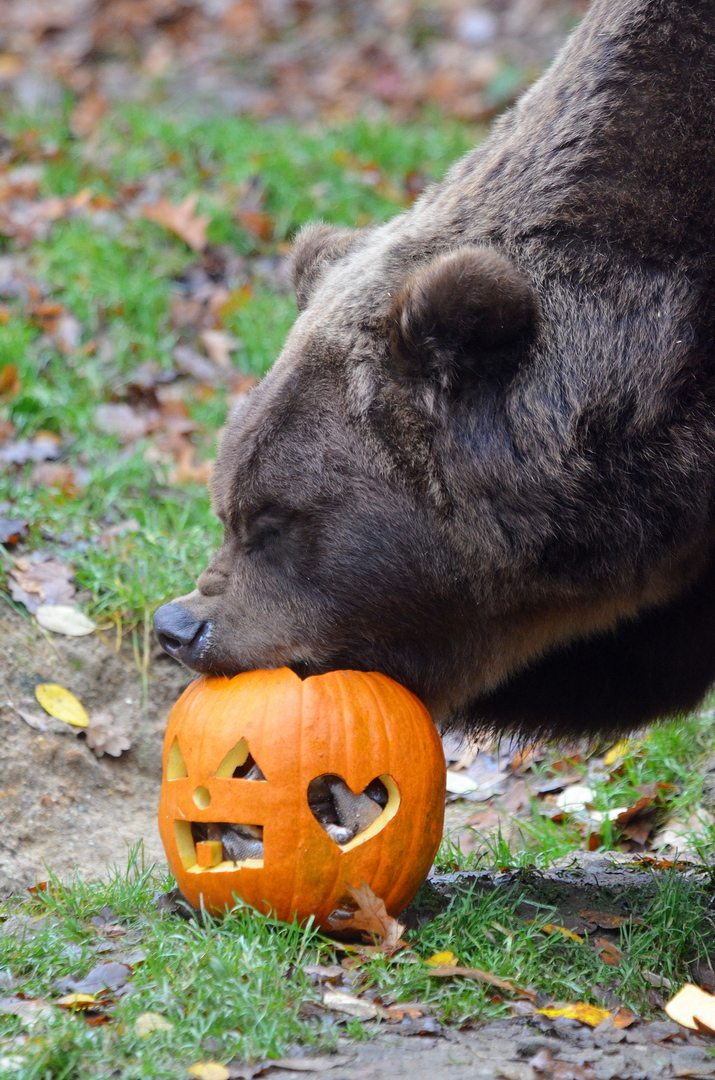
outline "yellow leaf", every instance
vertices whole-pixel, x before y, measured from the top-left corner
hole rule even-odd
[[[218,1062],[212,1061],[206,1061],[204,1062],[198,1062],[188,1068],[188,1074],[198,1080],[229,1080],[231,1073],[225,1066]]]
[[[426,964],[432,967],[436,967],[445,966],[449,967],[456,966],[459,962],[455,954],[451,950],[447,950],[434,954],[425,960]]]
[[[579,943],[583,943],[585,939],[572,931],[564,927],[554,924],[547,923],[541,927],[542,931],[549,934],[558,933]]]
[[[55,1004],[63,1008],[74,1009],[84,1009],[89,1008],[96,1003],[96,999],[95,995],[83,993],[70,993],[57,1000]]]
[[[536,1012],[545,1015],[550,1018],[562,1017],[577,1020],[592,1027],[596,1027],[604,1020],[611,1015],[611,1010],[599,1008],[588,1004],[579,1002],[567,1005],[561,1008],[549,1008],[537,1009]]]
[[[38,684],[35,689],[35,696],[38,702],[48,714],[69,724],[79,727],[88,727],[89,719],[88,714],[78,699],[69,691],[60,685],[56,684]]]
[[[631,740],[624,739],[617,742],[608,752],[604,758],[604,766],[609,767],[619,760],[626,756],[631,746]]]
[[[145,1038],[155,1032],[164,1032],[172,1030],[174,1026],[172,1022],[162,1015],[154,1012],[146,1012],[139,1015],[135,1021],[134,1026],[135,1033],[140,1037]]]

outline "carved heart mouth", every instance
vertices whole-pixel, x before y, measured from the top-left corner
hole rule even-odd
[[[308,803],[313,815],[335,843],[344,851],[376,835],[394,815],[399,805],[399,794],[393,779],[386,775],[374,778],[361,792],[354,793],[340,776],[333,774],[324,774],[311,781],[308,788]]]

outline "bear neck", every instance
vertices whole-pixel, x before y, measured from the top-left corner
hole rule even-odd
[[[573,246],[577,262],[580,239],[587,236],[590,253],[599,242],[612,258],[617,253],[665,264],[712,250],[715,210],[715,9],[711,0],[675,3],[664,0],[596,0],[550,69],[495,128],[491,138],[454,168],[440,189],[426,199],[441,228],[462,228],[468,241],[491,241],[524,253],[524,245]],[[465,201],[465,185],[472,198]]]

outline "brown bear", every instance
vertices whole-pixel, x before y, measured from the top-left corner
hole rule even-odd
[[[340,668],[383,671],[417,692],[441,725],[556,734],[608,734],[695,706],[715,677],[715,9],[713,0],[596,0],[554,64],[480,145],[410,209],[385,225],[355,231],[316,224],[296,239],[293,268],[300,314],[274,367],[227,426],[213,480],[214,507],[225,526],[225,540],[193,592],[159,609],[154,623],[164,648],[197,671],[222,673],[286,664],[302,675]]]

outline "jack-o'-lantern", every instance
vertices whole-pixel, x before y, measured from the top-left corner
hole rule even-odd
[[[315,918],[317,925],[328,928],[329,918],[354,907],[347,888],[367,882],[393,915],[399,913],[413,897],[431,865],[441,837],[444,810],[445,764],[440,741],[428,711],[410,691],[382,674],[342,670],[302,680],[288,668],[198,679],[190,684],[172,710],[166,734],[159,821],[163,845],[180,890],[192,905],[216,912],[235,906],[236,898],[285,920]]]

